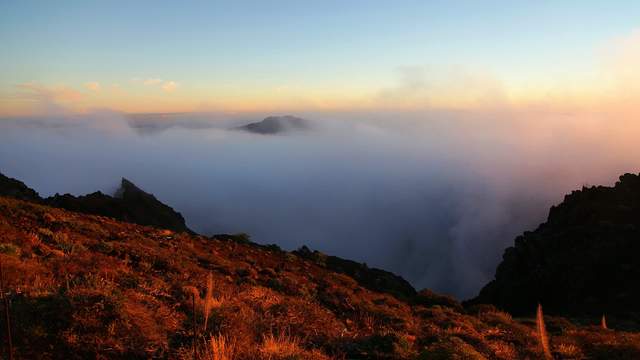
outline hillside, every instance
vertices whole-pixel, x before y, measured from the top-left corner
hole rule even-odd
[[[624,174],[613,187],[595,186],[576,191],[566,196],[561,204],[551,209],[547,221],[531,232],[526,232],[515,240],[515,246],[507,249],[504,254],[502,263],[497,268],[495,279],[484,288],[473,303],[490,303],[515,314],[526,314],[539,300],[550,313],[574,315],[599,315],[604,313],[618,316],[637,323],[640,319],[638,300],[640,296],[640,197],[640,175]]]
[[[236,359],[537,359],[543,356],[534,322],[528,319],[514,319],[488,305],[465,309],[452,299],[424,291],[407,298],[370,290],[348,275],[334,272],[316,258],[281,251],[275,246],[260,246],[249,242],[242,236],[211,238],[121,222],[105,217],[77,213],[0,196],[0,257],[4,274],[5,292],[9,294],[11,327],[16,358],[72,359],[89,358],[153,358],[192,359],[194,340],[198,358],[214,360],[213,351],[229,353],[232,347]],[[552,352],[559,358],[591,358],[600,359],[640,357],[640,335],[621,331],[605,330],[592,325],[577,326],[564,319],[546,317]],[[6,328],[2,326],[2,339],[6,339]],[[211,310],[205,320],[205,307]]]

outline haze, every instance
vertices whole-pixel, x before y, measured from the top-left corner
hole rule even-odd
[[[620,173],[640,169],[634,149],[638,132],[627,134],[629,140],[607,141],[607,136],[629,131],[624,122],[593,118],[585,127],[585,115],[521,114],[514,112],[438,112],[402,113],[304,114],[313,123],[313,130],[275,135],[259,135],[227,129],[248,122],[245,118],[221,120],[214,114],[186,114],[160,117],[149,114],[145,128],[131,128],[129,116],[110,112],[2,121],[0,141],[0,168],[8,175],[21,179],[44,195],[67,192],[81,195],[98,190],[112,194],[123,175],[183,213],[192,229],[204,234],[247,232],[258,243],[274,243],[291,250],[303,245],[400,273],[419,288],[426,287],[464,297],[472,295],[491,277],[503,251],[519,233],[532,228],[545,219],[549,206],[560,201],[564,193],[586,184],[611,184]]]

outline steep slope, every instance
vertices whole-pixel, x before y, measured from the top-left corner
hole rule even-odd
[[[539,301],[548,311],[560,314],[618,314],[639,320],[640,274],[640,175],[624,174],[614,187],[596,186],[575,191],[566,196],[561,204],[551,209],[547,221],[532,232],[526,232],[515,240],[515,246],[507,249],[504,254],[502,263],[498,266],[494,280],[482,289],[479,296],[471,303],[490,303],[516,314],[529,314]]]
[[[465,311],[453,300],[424,291],[408,300],[368,289],[350,277],[333,271],[304,257],[282,251],[275,246],[260,246],[235,238],[217,239],[126,223],[105,217],[82,214],[8,198],[0,197],[0,262],[4,275],[5,291],[10,299],[14,353],[18,359],[82,359],[86,358],[133,359],[137,358],[190,359],[206,359],[211,346],[205,342],[213,337],[217,346],[224,340],[227,348],[235,348],[234,359],[491,359],[542,358],[534,323],[528,320],[515,321],[508,315],[489,307],[478,307]],[[547,318],[551,349],[557,358],[638,358],[640,354],[640,335],[632,333],[576,326],[563,319]]]

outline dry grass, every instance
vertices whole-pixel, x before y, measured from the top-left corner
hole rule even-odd
[[[300,343],[297,339],[282,333],[276,336],[270,333],[263,337],[263,341],[259,348],[260,353],[268,359],[279,359],[297,356],[301,354],[304,350],[300,348]]]
[[[207,285],[205,297],[203,306],[204,322],[204,329],[206,330],[207,328],[209,315],[214,304],[213,293],[213,277],[211,272],[209,272],[207,278]]]
[[[276,293],[274,290],[267,288],[259,286],[254,286],[239,294],[240,298],[257,305],[263,310],[266,310],[271,307],[282,302],[282,296]]]
[[[565,359],[579,359],[584,358],[584,355],[578,346],[574,344],[566,343],[560,343],[554,348],[554,352],[559,355],[560,358]]]
[[[217,336],[211,336],[208,344],[206,344],[207,351],[205,353],[205,360],[234,360],[235,358],[236,346],[235,341],[231,340],[226,337],[222,335],[218,334]]]
[[[488,345],[498,359],[516,359],[518,353],[514,345],[510,343],[500,342],[495,342]]]

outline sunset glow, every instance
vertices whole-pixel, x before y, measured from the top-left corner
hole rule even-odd
[[[626,112],[639,97],[640,26],[637,22],[638,2],[622,1],[603,6],[597,2],[517,4],[465,1],[450,5],[434,2],[408,1],[400,3],[327,1],[311,6],[295,1],[277,1],[271,4],[202,2],[190,7],[142,1],[107,7],[79,2],[57,3],[22,1],[0,13],[0,40],[4,47],[0,63],[0,116],[34,115],[54,109],[79,112],[101,109],[131,112],[350,110],[381,109],[536,107],[607,109],[622,107]]]

